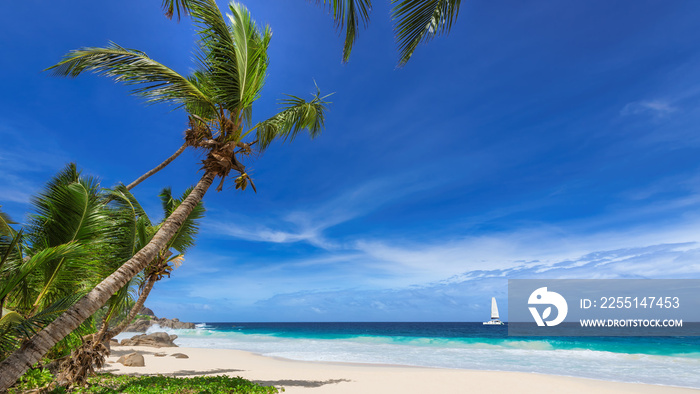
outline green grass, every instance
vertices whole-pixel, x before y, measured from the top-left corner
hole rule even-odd
[[[99,374],[88,379],[89,387],[74,390],[75,393],[113,394],[120,393],[159,394],[163,393],[202,394],[274,394],[280,392],[274,387],[269,387],[260,385],[239,377],[234,378],[226,376],[209,376],[203,377],[181,378],[158,376],[135,377],[122,375]],[[64,390],[53,390],[54,394],[64,393]]]

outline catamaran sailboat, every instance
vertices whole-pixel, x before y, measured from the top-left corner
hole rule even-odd
[[[484,325],[501,325],[505,324],[503,322],[499,320],[499,315],[497,305],[495,298],[496,297],[492,297],[491,312],[491,320],[486,322],[483,322]]]

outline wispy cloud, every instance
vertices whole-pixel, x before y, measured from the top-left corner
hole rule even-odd
[[[186,294],[211,305],[212,311],[226,317],[226,311],[233,307],[244,317],[247,312],[254,316],[262,309],[274,314],[275,318],[290,320],[319,319],[332,321],[360,319],[391,320],[473,320],[482,316],[490,296],[506,296],[507,279],[526,278],[582,279],[657,278],[700,278],[700,222],[689,221],[664,227],[653,226],[615,233],[578,234],[559,228],[521,229],[516,231],[456,239],[403,242],[383,240],[360,240],[341,251],[324,251],[321,256],[287,258],[270,264],[248,263],[231,263],[228,270],[201,273],[201,278],[192,277],[189,271],[178,272],[163,285],[177,287],[173,294]],[[188,264],[206,263],[192,258]]]
[[[651,115],[655,117],[663,117],[679,110],[666,100],[652,100],[650,101],[637,101],[626,104],[620,112],[620,114],[624,116],[629,115],[635,115],[644,114]]]
[[[14,202],[24,204],[30,203],[30,196],[34,194],[54,171],[66,162],[65,156],[54,140],[47,135],[51,135],[42,126],[28,122],[19,127],[6,122],[0,122],[0,138],[4,142],[0,147],[0,202]],[[41,135],[42,139],[31,138],[37,135]]]
[[[507,279],[542,278],[563,279],[567,278],[608,279],[655,278],[700,278],[700,263],[697,263],[700,252],[699,243],[661,244],[644,247],[592,252],[572,259],[551,263],[531,263],[525,262],[507,269],[496,269],[465,272],[448,279],[422,285],[391,289],[369,290],[348,289],[333,291],[303,291],[276,295],[256,303],[255,307],[279,311],[288,317],[303,320],[323,311],[321,318],[329,321],[350,320],[369,317],[378,320],[405,320],[409,319],[447,321],[464,320],[473,321],[489,317],[490,297],[495,296],[501,303],[501,313],[507,317],[507,310],[503,302],[507,296]]]
[[[325,230],[367,214],[390,202],[398,200],[408,195],[434,187],[442,181],[436,177],[427,181],[415,182],[415,179],[421,179],[421,175],[413,172],[390,179],[375,179],[354,187],[323,203],[303,209],[295,209],[283,214],[261,220],[240,215],[230,215],[228,220],[208,221],[205,225],[208,231],[245,240],[261,242],[284,243],[306,242],[314,246],[329,250],[343,248],[340,242],[328,239],[324,234]]]

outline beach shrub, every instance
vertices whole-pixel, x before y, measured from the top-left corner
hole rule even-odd
[[[143,376],[139,377],[123,375],[99,374],[88,379],[88,387],[75,389],[75,393],[115,394],[120,393],[159,394],[163,393],[204,394],[275,394],[280,392],[276,387],[264,386],[239,377],[217,376],[210,376],[183,378],[160,376]]]
[[[19,380],[16,386],[8,390],[8,394],[22,393],[26,391],[41,388],[46,386],[53,381],[54,378],[50,371],[42,368],[29,369]]]
[[[153,318],[152,316],[146,315],[138,314],[132,319],[131,323],[133,323],[137,321],[138,320],[152,320]]]

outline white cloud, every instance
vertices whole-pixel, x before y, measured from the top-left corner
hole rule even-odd
[[[4,143],[0,145],[0,202],[13,202],[25,204],[29,203],[30,197],[36,193],[44,182],[59,168],[66,162],[65,156],[54,139],[50,137],[50,133],[38,124],[26,123],[19,126],[11,126],[9,121],[0,119],[0,138]],[[42,139],[36,139],[31,136],[42,135]]]
[[[622,116],[628,115],[649,114],[656,117],[662,117],[679,110],[668,102],[663,100],[653,100],[651,101],[638,101],[629,103],[623,107],[620,113]]]
[[[339,243],[326,238],[323,233],[330,228],[367,214],[388,203],[414,193],[434,187],[442,181],[436,177],[429,181],[414,182],[424,177],[415,172],[404,174],[393,179],[375,179],[364,184],[355,186],[334,198],[320,205],[296,210],[264,220],[238,215],[229,215],[229,220],[219,221],[207,221],[205,225],[208,229],[216,233],[250,241],[280,243],[306,242],[314,246],[329,250],[343,248]]]

